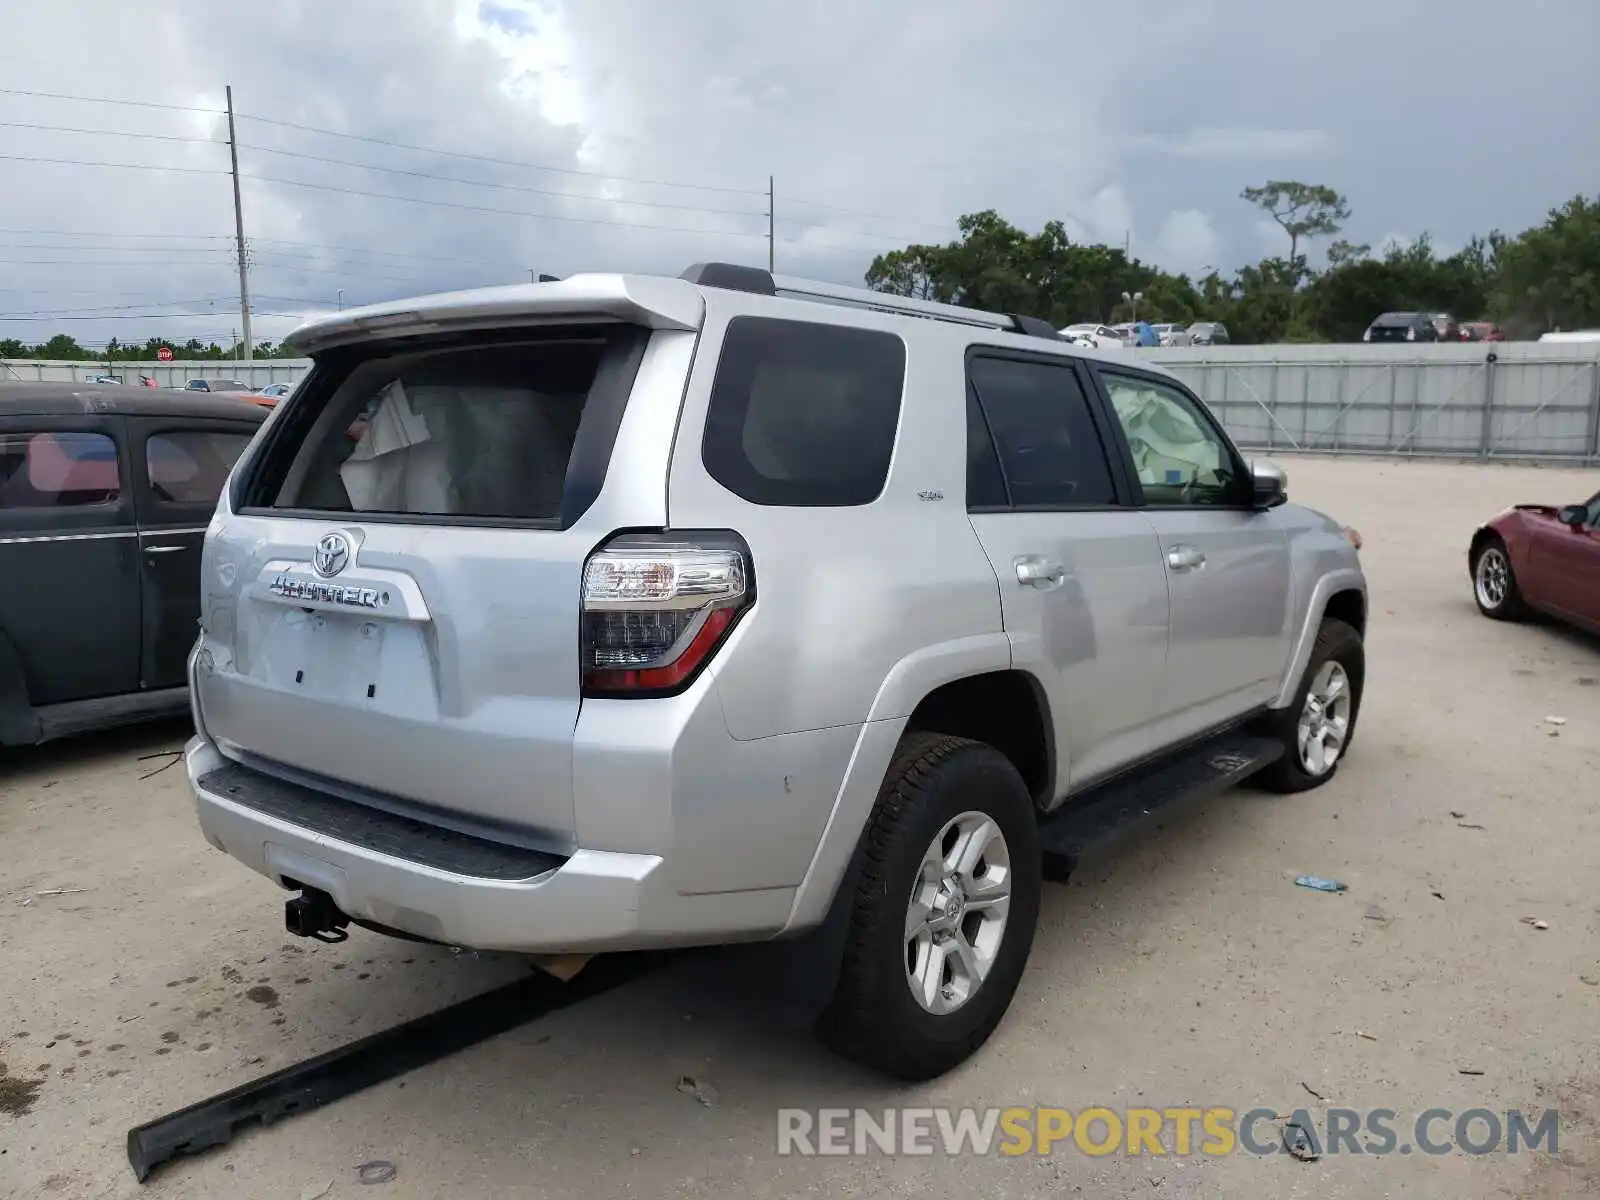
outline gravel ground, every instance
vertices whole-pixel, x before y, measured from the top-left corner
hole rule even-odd
[[[1556,1197],[1600,1195],[1600,913],[1593,883],[1600,841],[1600,643],[1549,625],[1506,626],[1481,619],[1471,604],[1462,551],[1475,523],[1513,500],[1576,501],[1596,489],[1594,473],[1441,464],[1287,459],[1293,495],[1362,529],[1373,597],[1368,699],[1353,753],[1330,787],[1293,799],[1242,790],[1177,815],[1048,894],[1030,968],[1006,1024],[974,1062],[932,1085],[898,1091],[828,1056],[754,994],[765,950],[685,957],[625,987],[309,1115],[285,1121],[135,1183],[124,1156],[130,1126],[523,973],[525,964],[357,934],[339,947],[294,940],[281,932],[281,893],[201,842],[178,767],[160,770],[186,733],[173,725],[92,738],[0,758],[0,1197],[416,1197],[925,1195],[1054,1196]],[[969,1105],[1310,1107],[1396,1109],[1402,1137],[1425,1108],[1561,1109],[1560,1153],[1289,1157],[1089,1157],[1067,1143],[1048,1156],[779,1158],[775,1149],[779,1107]],[[396,1164],[394,1179],[364,1187],[354,1168],[376,1158]],[[1292,886],[1305,871],[1345,881],[1337,896]],[[700,1098],[677,1088],[684,1075],[702,1082]]]

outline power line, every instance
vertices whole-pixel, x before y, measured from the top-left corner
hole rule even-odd
[[[186,112],[203,113],[213,115],[226,115],[225,110],[142,101],[55,93],[4,88],[0,88],[0,94],[72,101],[79,102]]]
[[[284,245],[344,253],[380,255],[422,260],[496,266],[504,266],[506,259],[492,260],[428,254],[418,252],[382,250],[374,248],[348,247],[283,239],[248,237],[248,245]]]
[[[660,180],[610,174],[468,153],[349,133],[238,112],[237,119],[323,135],[423,153],[535,170],[620,182],[761,197],[765,197],[765,191]]]
[[[240,144],[242,149],[323,163],[339,165],[430,180],[462,184],[469,186],[521,192],[546,196],[603,203],[742,216],[766,216],[763,211],[716,208],[694,205],[615,198],[552,190],[516,184],[467,179],[414,170],[384,166],[255,145]]]
[[[30,260],[0,259],[0,264],[11,265],[42,265],[84,267],[136,267],[147,268],[165,266],[191,268],[217,265],[211,262],[194,260],[165,262],[148,260],[144,261],[114,262],[91,259],[69,260]]]
[[[936,220],[932,218],[918,217],[909,217],[905,214],[894,216],[863,211],[790,196],[786,194],[782,197],[786,204],[794,204],[872,220],[895,221],[912,221],[923,227],[930,229],[937,227],[949,233],[953,222]]]
[[[751,238],[765,238],[767,233],[669,226],[558,214],[511,210],[429,198],[413,197],[262,175],[246,175],[241,177],[244,181],[275,184],[438,207],[503,215],[535,220],[546,220],[662,232],[673,232],[712,236]]]
[[[219,240],[232,242],[231,236],[223,235],[167,234],[143,233],[128,233],[108,231],[74,231],[0,228],[0,234],[32,236],[89,237],[114,237],[148,239]]]
[[[166,166],[154,164],[120,163],[102,161],[67,159],[7,154],[0,154],[0,160],[107,168],[164,171],[195,174],[229,174],[228,169],[176,166]]]
[[[0,127],[100,136],[123,137],[151,140],[226,145],[226,139],[103,129],[92,129],[20,122],[0,121]]]
[[[224,297],[203,297],[190,299],[165,301],[149,300],[141,304],[106,306],[90,306],[60,309],[31,309],[0,313],[0,319],[20,319],[37,316],[42,320],[54,316],[109,314],[155,307],[174,307],[198,304],[211,304]]]
[[[228,313],[182,312],[150,312],[146,313],[123,313],[84,315],[56,314],[41,316],[0,316],[0,323],[35,323],[65,321],[101,321],[175,319],[199,317],[213,319],[236,319],[236,314]],[[257,313],[258,316],[295,315],[274,313]]]
[[[57,243],[12,243],[0,241],[0,250],[39,249],[80,252],[119,252],[207,254],[230,253],[227,249],[215,247],[187,246],[102,246],[64,245]]]

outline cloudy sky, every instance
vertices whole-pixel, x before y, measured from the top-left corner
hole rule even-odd
[[[1060,217],[1076,237],[1120,244],[1169,269],[1229,268],[1284,249],[1282,234],[1237,198],[1241,187],[1276,177],[1333,185],[1355,209],[1345,236],[1374,243],[1427,231],[1446,249],[1490,228],[1521,231],[1574,193],[1600,191],[1600,4],[1593,0],[1340,0],[1188,0],[1172,5],[1043,0],[56,0],[11,11],[0,51],[0,338],[227,340],[239,323],[224,85],[234,89],[256,339],[274,339],[317,308],[592,269],[671,271],[707,258],[765,263],[767,177],[775,178],[779,270],[855,282],[877,251],[949,238],[957,215],[991,206],[1026,228]]]

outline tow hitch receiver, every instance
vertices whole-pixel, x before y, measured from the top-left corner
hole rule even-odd
[[[338,943],[348,939],[346,929],[351,919],[337,908],[329,894],[316,889],[305,888],[300,896],[287,900],[285,908],[285,919],[287,931],[297,936],[308,937],[327,943]]]

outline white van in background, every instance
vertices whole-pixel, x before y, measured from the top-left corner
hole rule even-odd
[[[1540,336],[1539,343],[1577,343],[1600,342],[1600,329],[1548,332]]]

